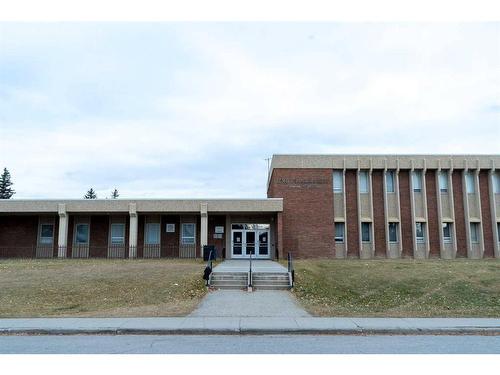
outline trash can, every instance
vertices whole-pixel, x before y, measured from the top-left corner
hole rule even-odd
[[[216,249],[214,245],[206,245],[204,246],[203,247],[203,257],[204,261],[208,261],[209,259],[210,252],[212,251],[211,261],[212,260],[216,260]]]

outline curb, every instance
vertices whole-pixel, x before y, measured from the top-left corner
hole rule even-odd
[[[437,335],[481,335],[496,336],[500,335],[500,327],[483,328],[472,327],[470,328],[443,328],[421,329],[419,328],[413,329],[309,329],[305,328],[301,329],[258,329],[254,328],[248,329],[205,329],[193,328],[171,329],[111,328],[103,329],[40,329],[36,328],[18,329],[0,329],[0,336],[31,335],[142,335],[338,335]]]

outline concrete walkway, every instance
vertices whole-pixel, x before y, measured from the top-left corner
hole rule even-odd
[[[411,334],[415,335],[424,334],[459,334],[476,335],[480,334],[495,335],[500,335],[500,319],[478,318],[328,318],[302,317],[245,317],[241,318],[221,317],[183,317],[181,318],[51,318],[29,319],[0,319],[0,334],[6,335],[19,334],[39,334],[62,335],[91,334],[188,334],[192,335],[209,334],[333,334],[339,335],[366,334]]]
[[[295,317],[308,317],[310,316],[296,301],[293,295],[289,291],[268,290],[256,291],[251,293],[238,290],[217,290],[211,292],[206,295],[196,310],[190,314],[190,317]]]

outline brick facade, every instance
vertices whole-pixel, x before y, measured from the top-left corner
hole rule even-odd
[[[386,257],[386,228],[384,210],[384,187],[383,189],[384,181],[384,175],[382,170],[377,170],[372,172],[373,195],[374,199],[373,202],[374,224],[375,255],[377,257]]]
[[[414,223],[412,222],[411,211],[410,181],[410,174],[408,170],[401,170],[399,174],[400,203],[401,220],[402,244],[402,257],[412,257],[414,252],[413,245],[413,239]]]
[[[282,217],[284,230],[283,235],[283,250],[285,254],[290,251],[294,257],[302,258],[309,257],[334,257],[333,214],[333,190],[331,169],[280,169],[274,171],[268,191],[269,197],[279,197],[284,199]]]
[[[439,232],[441,229],[439,222],[438,216],[436,176],[436,170],[427,170],[426,175],[427,208],[428,220],[429,244],[430,248],[429,255],[431,257],[436,258],[440,257],[440,236]]]
[[[464,204],[463,195],[462,170],[454,170],[452,175],[453,191],[454,203],[455,221],[455,225],[457,244],[457,257],[467,257],[467,241],[465,227],[466,224],[465,219]]]

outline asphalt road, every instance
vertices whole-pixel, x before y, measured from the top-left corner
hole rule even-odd
[[[161,336],[148,335],[144,336],[85,336],[0,336],[0,353],[24,353],[28,354],[43,353],[61,353],[68,354],[77,353],[98,354],[129,353],[204,354],[208,353],[249,354],[270,354],[293,353],[299,354],[342,353],[364,353],[369,354],[388,353],[392,354],[437,353],[447,354],[452,353],[500,353],[500,336],[343,336],[307,336],[303,335],[249,336],[230,335],[226,336],[189,336],[183,335]]]

